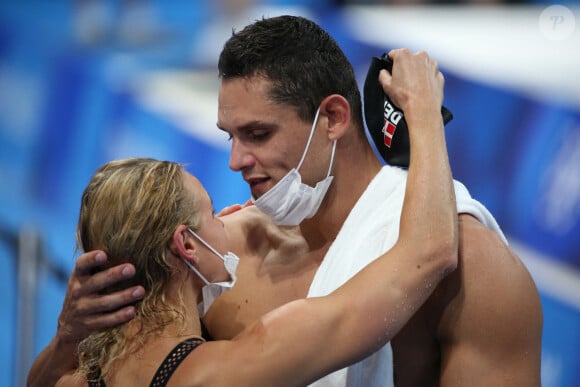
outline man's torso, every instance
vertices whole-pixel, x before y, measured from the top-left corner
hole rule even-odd
[[[453,358],[454,370],[461,369],[466,359],[474,359],[475,363],[466,365],[478,371],[494,368],[493,364],[483,365],[484,361],[493,361],[493,354],[499,350],[496,344],[486,345],[486,336],[500,329],[510,334],[514,331],[507,328],[500,317],[505,311],[494,310],[498,297],[502,297],[511,285],[516,286],[516,277],[521,282],[526,273],[524,268],[516,257],[510,257],[509,251],[497,235],[470,215],[460,215],[460,262],[457,270],[442,281],[432,295],[392,341],[395,378],[398,386],[434,386],[443,383],[448,362]],[[246,233],[252,247],[241,255],[239,283],[229,292],[216,301],[205,322],[214,338],[231,338],[256,319],[275,308],[295,299],[306,297],[315,274],[328,250],[330,243],[319,246],[313,251],[301,236],[298,228],[281,230],[258,226]],[[488,348],[488,352],[473,351],[477,348]],[[481,327],[484,321],[490,328]],[[517,305],[508,302],[509,307]]]

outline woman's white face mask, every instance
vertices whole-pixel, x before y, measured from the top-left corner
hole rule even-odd
[[[301,182],[301,177],[298,171],[301,167],[310,145],[318,119],[320,107],[316,113],[315,117],[307,143],[301,159],[297,167],[292,169],[273,187],[258,199],[253,200],[254,204],[263,212],[269,216],[275,224],[285,226],[294,226],[300,224],[304,219],[313,217],[316,213],[328,190],[333,178],[330,174],[333,162],[336,145],[336,139],[333,144],[330,162],[326,178],[317,183],[315,188]]]
[[[236,273],[240,258],[230,251],[223,256],[192,230],[188,228],[188,231],[223,261],[226,270],[230,276],[230,280],[213,283],[210,283],[191,263],[184,259],[183,260],[186,265],[206,284],[202,289],[202,301],[197,306],[200,317],[204,317],[207,312],[215,300],[226,291],[231,289],[237,280]]]

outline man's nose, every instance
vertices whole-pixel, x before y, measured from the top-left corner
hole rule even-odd
[[[253,154],[242,144],[238,141],[234,139],[232,142],[232,146],[230,151],[230,155],[229,164],[230,169],[237,172],[242,170],[253,165],[255,161]]]

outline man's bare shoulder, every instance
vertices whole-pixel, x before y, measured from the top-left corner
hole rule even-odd
[[[440,328],[449,327],[449,334],[457,334],[457,327],[452,328],[452,321],[470,323],[479,322],[479,326],[488,319],[493,325],[496,321],[504,325],[512,315],[522,317],[523,308],[534,312],[539,306],[538,292],[527,269],[521,260],[497,234],[469,215],[460,215],[459,227],[460,235],[460,253],[458,269],[444,280],[432,297],[445,310]],[[524,314],[532,319],[533,315]]]
[[[510,377],[515,385],[535,385],[539,376],[539,367],[541,351],[542,312],[538,291],[526,267],[520,259],[499,236],[469,215],[461,215],[459,223],[460,239],[460,252],[458,269],[444,280],[432,297],[429,314],[440,314],[436,335],[441,346],[449,377],[463,375],[468,379],[480,373],[488,373],[490,379],[482,379],[481,383],[500,385]],[[510,369],[511,374],[503,374],[497,371],[489,373],[493,369]]]
[[[458,268],[440,283],[433,294],[393,341],[395,368],[399,385],[438,385],[445,386],[466,385],[477,386],[496,385],[538,386],[541,351],[542,312],[538,292],[528,271],[522,262],[497,234],[486,227],[470,215],[462,214],[459,220],[460,244]]]

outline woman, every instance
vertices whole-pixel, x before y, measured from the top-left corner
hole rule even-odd
[[[108,163],[97,171],[83,194],[78,227],[78,240],[83,251],[104,250],[109,258],[108,265],[113,266],[129,261],[137,268],[133,281],[145,287],[147,296],[136,305],[136,317],[122,326],[92,334],[79,346],[79,367],[77,372],[63,376],[57,385],[94,385],[121,386],[130,385],[207,386],[303,386],[333,371],[366,357],[391,339],[426,299],[442,277],[457,265],[457,230],[454,194],[447,157],[442,121],[420,129],[410,126],[411,158],[398,242],[393,248],[328,296],[294,301],[267,314],[231,341],[203,341],[201,332],[200,316],[216,296],[235,283],[236,256],[232,253],[224,254],[227,248],[227,236],[221,219],[215,216],[209,196],[197,179],[187,173],[176,163],[146,159],[129,159]]]

